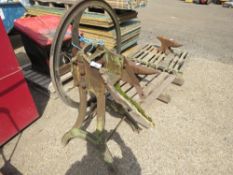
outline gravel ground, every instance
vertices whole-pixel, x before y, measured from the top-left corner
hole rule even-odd
[[[184,48],[189,51],[192,57],[206,58],[212,60],[220,62],[233,64],[233,13],[231,8],[222,8],[221,6],[213,4],[208,5],[200,5],[187,3],[177,0],[151,0],[147,8],[145,9],[140,9],[139,16],[142,22],[143,31],[141,37],[141,42],[145,43],[149,41],[156,41],[156,36],[164,35],[173,38],[178,41],[184,44]]]
[[[232,9],[226,9],[215,5],[205,6],[186,4],[181,1],[158,0],[151,1],[147,8],[140,10],[140,17],[143,25],[143,29],[140,42],[144,43],[155,39],[158,34],[172,37],[185,44],[184,48],[191,53],[190,60],[186,63],[184,72],[185,84],[181,87],[170,85],[166,92],[171,95],[172,101],[168,105],[157,101],[152,102],[151,106],[145,107],[149,115],[151,115],[156,124],[154,128],[144,130],[139,134],[134,133],[124,122],[108,145],[114,156],[114,161],[118,166],[119,174],[135,175],[178,174],[194,174],[229,175],[233,174],[233,120],[232,116],[233,110],[233,94],[232,90],[233,84],[233,69],[232,60],[233,53],[231,39],[233,38]],[[68,146],[63,147],[60,140],[62,136],[72,125],[77,114],[77,110],[69,108],[59,100],[48,99],[32,89],[32,92],[42,117],[30,126],[20,135],[14,138],[3,147],[3,152],[6,158],[10,156],[17,142],[17,147],[10,162],[5,162],[0,156],[0,167],[9,174],[42,175],[104,175],[108,174],[107,170],[93,147],[82,140],[72,140]],[[119,119],[107,115],[107,130],[112,129]],[[89,128],[94,128],[94,121]]]

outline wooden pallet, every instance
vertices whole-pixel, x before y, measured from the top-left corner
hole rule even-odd
[[[139,49],[135,49],[129,53],[124,54],[132,60],[140,64],[150,66],[159,70],[158,74],[146,76],[139,76],[140,80],[140,85],[143,87],[146,98],[143,102],[143,105],[149,105],[152,101],[157,99],[165,103],[169,103],[171,99],[169,95],[163,93],[170,84],[174,84],[179,86],[183,85],[184,81],[182,75],[182,69],[184,62],[187,57],[188,53],[180,51],[179,53],[172,53],[168,55],[164,54],[165,53],[158,52],[158,47],[151,44],[147,44]],[[135,88],[124,82],[120,82],[121,87],[124,92],[135,101],[140,102],[140,99],[137,93]]]
[[[152,67],[156,69],[158,69],[163,72],[169,72],[167,73],[177,74],[182,73],[182,68],[187,57],[188,53],[186,52],[176,50],[176,52],[172,53],[171,53],[167,55],[158,51],[158,46],[156,46],[152,44],[148,44],[138,49],[136,47],[137,51],[134,50],[133,53],[128,53],[128,57],[132,60],[144,65]]]

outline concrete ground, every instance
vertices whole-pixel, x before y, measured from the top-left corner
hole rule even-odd
[[[147,8],[145,9],[140,9],[139,16],[142,20],[143,31],[141,35],[141,42],[156,41],[156,36],[162,35],[166,36],[171,37],[184,44],[184,48],[190,52],[191,57],[195,57],[206,58],[210,60],[233,64],[233,44],[232,40],[233,36],[233,25],[232,21],[233,17],[232,9],[227,8],[223,8],[219,5],[212,4],[208,5],[200,5],[187,3],[177,0],[159,0],[153,1],[151,0]]]
[[[139,11],[139,17],[142,21],[142,33],[140,43],[156,41],[156,35],[162,35],[172,37],[185,45],[184,49],[188,50],[191,56],[185,66],[184,75],[185,83],[181,88],[173,85],[167,89],[167,93],[171,95],[172,99],[171,103],[167,104],[156,101],[150,106],[145,107],[148,114],[152,116],[156,126],[148,130],[144,130],[139,134],[134,133],[124,122],[108,145],[114,156],[114,161],[118,166],[119,174],[135,175],[184,174],[229,175],[233,174],[233,91],[233,44],[232,40],[233,36],[232,9],[226,9],[216,5],[203,6],[183,3],[183,1],[175,0],[151,0],[148,7]],[[59,100],[48,99],[32,89],[32,93],[42,117],[4,146],[2,151],[8,160],[17,143],[16,148],[10,162],[5,162],[0,158],[0,167],[9,174],[42,175],[103,175],[108,174],[107,170],[93,147],[82,140],[72,140],[68,146],[63,147],[61,143],[61,137],[72,126],[78,111],[67,107]],[[119,119],[111,117],[107,113],[107,130],[112,129]],[[89,127],[93,128],[95,123]]]

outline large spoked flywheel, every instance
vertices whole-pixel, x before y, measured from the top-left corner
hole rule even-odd
[[[57,93],[62,100],[68,105],[75,108],[79,106],[79,98],[74,96],[75,95],[70,94],[65,90],[64,85],[63,77],[71,71],[71,66],[70,62],[77,52],[82,48],[82,44],[80,42],[80,23],[82,16],[87,9],[93,8],[100,9],[110,16],[113,22],[116,34],[116,52],[119,53],[121,52],[121,36],[120,27],[117,16],[114,11],[105,1],[101,0],[81,0],[71,7],[64,16],[60,24],[57,29],[51,49],[50,58],[50,72],[52,80],[53,85]],[[85,32],[84,35],[85,37]]]

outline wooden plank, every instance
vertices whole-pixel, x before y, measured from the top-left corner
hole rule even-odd
[[[131,56],[133,54],[142,47],[138,47],[140,46],[136,44],[137,45],[134,45],[130,47],[121,54],[129,59],[132,59]]]
[[[107,3],[114,9],[133,10],[143,7],[147,5],[147,0],[106,0]],[[48,5],[44,3],[48,3],[50,2],[58,4],[66,4],[71,5],[77,2],[77,0],[33,0],[36,4],[43,3],[46,5]]]
[[[140,55],[144,53],[144,51],[145,51],[152,46],[148,44],[143,47],[138,51],[131,55],[129,56],[134,59],[135,59]]]
[[[187,56],[187,52],[182,52],[179,54],[173,54],[173,53],[166,55],[157,51],[157,47],[152,45],[150,45],[148,44],[141,49],[136,52],[131,54],[131,59],[135,61],[144,65],[154,67],[152,68],[158,69],[162,71],[166,71],[170,73],[174,73],[179,72],[179,71],[182,67]]]
[[[108,15],[104,13],[88,11],[86,10],[82,16],[80,23],[83,25],[93,26],[97,26],[105,28],[112,28],[114,25],[109,15]],[[40,5],[32,5],[34,6],[27,7],[27,14],[30,15],[47,15],[51,14],[56,15],[63,16],[66,11],[64,8],[56,7],[51,8],[51,7]],[[129,20],[136,18],[138,13],[135,11],[128,11],[116,10],[117,17],[120,24]],[[67,5],[67,9],[68,7],[70,5]]]
[[[162,94],[164,93],[160,94],[158,98],[156,99],[164,103],[168,104],[171,100],[171,99],[170,95],[166,94]]]
[[[100,40],[104,41],[104,43],[113,45],[116,44],[116,39],[115,41],[114,37],[108,36],[103,36],[99,35],[86,32],[84,30],[80,29],[83,33],[84,31],[84,36],[89,39],[94,40]],[[134,31],[133,31],[124,36],[122,36],[122,40],[120,41],[125,42],[130,39],[134,37],[138,37],[140,33],[140,30],[136,30]]]
[[[165,54],[163,53],[164,54],[160,53],[158,55],[158,59],[156,59],[153,63],[153,65],[157,68],[158,68],[160,63],[161,63],[161,61],[165,59]]]
[[[184,83],[183,75],[179,73],[174,74],[176,75],[176,77],[172,83],[178,86],[182,86]]]
[[[174,68],[175,73],[176,72],[179,72],[181,69],[183,65],[188,54],[187,52],[183,52],[181,55],[181,56]]]
[[[174,67],[178,61],[180,56],[181,55],[175,55],[174,59],[172,59],[167,69],[166,70],[166,71],[171,72],[173,71]]]
[[[154,82],[149,85],[151,86],[148,86],[146,90],[149,95],[147,97],[145,101],[143,101],[142,106],[144,106],[144,107],[151,104],[151,102],[157,99],[169,85],[169,83],[170,85],[175,78],[175,75],[169,74],[165,72],[162,72],[160,78],[161,76],[161,81],[158,81],[158,79],[154,79],[157,81],[156,83]]]
[[[158,49],[155,49],[152,51],[154,55],[152,59],[148,61],[150,62],[148,63],[154,63],[157,59],[158,61],[158,59],[160,55],[160,53],[156,50]]]
[[[145,94],[146,97],[148,95],[147,92],[145,92],[146,87],[155,79],[159,77],[160,73],[152,75],[145,76],[145,75],[140,77],[143,79],[141,79],[140,84],[143,89],[143,90]],[[137,93],[136,92],[135,90],[133,93],[132,92],[130,97],[136,100],[139,100],[139,97]]]

